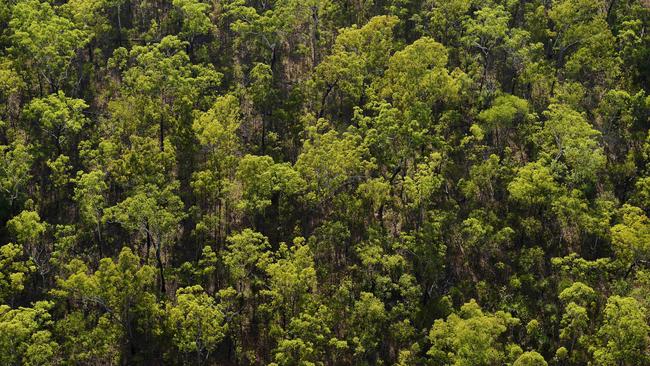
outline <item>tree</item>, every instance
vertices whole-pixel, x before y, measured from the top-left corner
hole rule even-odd
[[[543,356],[538,353],[534,351],[529,351],[531,352],[526,352],[521,355],[517,359],[513,364],[513,366],[546,366],[549,364],[545,360]]]
[[[105,192],[109,189],[105,181],[105,174],[101,171],[95,170],[87,173],[79,171],[75,180],[76,186],[74,190],[74,199],[78,202],[80,218],[87,225],[96,233],[99,252],[102,256],[102,232],[101,228],[103,212],[106,205],[106,201]]]
[[[319,41],[321,34],[321,17],[326,16],[330,10],[332,3],[326,0],[292,1],[285,1],[275,2],[273,7],[252,6],[244,1],[238,0],[232,0],[224,4],[226,23],[237,36],[234,43],[235,48],[243,45],[251,54],[255,54],[258,60],[268,64],[274,72],[278,71],[281,58],[285,49],[286,42],[292,42],[310,49],[310,64],[315,66],[319,60],[318,54],[320,45]]]
[[[263,301],[260,293],[264,288],[267,279],[266,270],[273,260],[269,242],[265,236],[250,229],[246,229],[241,232],[231,235],[227,241],[227,247],[223,254],[223,261],[228,272],[231,287],[221,290],[220,295],[224,302],[230,303],[228,316],[237,320],[238,328],[233,328],[234,340],[238,346],[245,344],[248,339],[262,339],[267,332],[260,316],[258,307]],[[251,358],[243,353],[240,357]]]
[[[510,327],[519,323],[518,318],[513,318],[510,314],[500,311],[494,314],[485,314],[473,299],[462,306],[459,313],[449,315],[446,320],[436,320],[429,334],[428,338],[432,345],[427,354],[433,362],[458,365],[493,365],[503,362],[505,355],[504,351],[505,346],[498,338]]]
[[[198,114],[193,123],[193,128],[205,154],[205,169],[193,173],[192,186],[197,194],[202,200],[201,204],[206,212],[200,223],[197,224],[197,228],[208,232],[217,240],[221,239],[224,215],[228,215],[227,208],[227,192],[236,167],[240,143],[237,131],[240,126],[241,114],[238,99],[234,96],[229,94],[218,98],[213,106],[207,112]]]
[[[246,229],[240,233],[232,235],[228,239],[227,250],[223,256],[223,261],[229,271],[232,282],[236,284],[238,292],[245,296],[251,292],[254,288],[260,285],[261,276],[264,272],[271,261],[268,239],[261,234],[248,229]]]
[[[20,60],[20,71],[23,78],[32,88],[36,88],[41,96],[57,91],[65,85],[67,74],[73,71],[71,67],[72,60],[76,57],[78,49],[82,48],[90,40],[88,34],[82,30],[77,28],[71,20],[56,14],[55,9],[49,3],[36,0],[19,1],[12,9],[12,17],[8,24],[11,30],[11,53],[16,60]]]
[[[546,205],[562,190],[554,178],[554,174],[550,169],[540,162],[531,162],[519,169],[516,176],[508,186],[508,190],[510,194],[510,198],[528,207],[532,207]]]
[[[157,43],[145,46],[135,46],[129,51],[123,48],[117,48],[108,63],[121,72],[124,91],[122,97],[112,102],[110,108],[114,113],[119,114],[126,110],[127,121],[133,121],[133,125],[124,125],[127,136],[136,130],[146,134],[157,130],[160,150],[164,150],[167,131],[189,123],[192,107],[211,96],[210,90],[219,84],[221,76],[212,66],[191,64],[188,54],[184,51],[186,43],[175,36],[167,36]],[[137,115],[131,115],[134,107]]]
[[[33,304],[31,308],[22,307],[13,309],[5,305],[0,305],[0,346],[5,352],[0,353],[0,363],[8,365],[26,365],[31,366],[48,365],[56,362],[57,344],[54,340],[51,332],[52,318],[50,311],[53,306],[52,302],[40,301]]]
[[[372,356],[380,344],[380,339],[379,335],[385,330],[385,324],[387,317],[386,311],[383,302],[371,293],[365,292],[361,292],[359,298],[355,302],[351,314],[351,322],[353,338],[350,346],[353,347],[355,359],[362,364],[368,364],[372,360]]]
[[[572,361],[578,363],[585,361],[585,355],[583,349],[587,341],[586,336],[588,335],[590,320],[587,309],[583,306],[579,305],[574,302],[569,302],[567,305],[561,320],[561,326],[560,339],[567,341],[569,344],[568,352]]]
[[[47,223],[43,223],[37,212],[25,210],[7,222],[7,227],[11,233],[15,236],[17,243],[22,246],[23,250],[34,264],[42,278],[50,271],[49,259],[50,257],[50,249],[43,240],[43,236],[47,228]]]
[[[625,204],[618,213],[622,216],[622,221],[611,228],[612,243],[613,248],[618,258],[625,263],[633,265],[642,262],[647,262],[650,257],[650,221],[640,208]]]
[[[499,5],[494,7],[485,6],[474,12],[475,18],[471,18],[466,21],[465,28],[466,32],[462,40],[466,47],[470,49],[476,49],[480,52],[482,71],[482,75],[480,78],[480,91],[487,84],[490,92],[495,89],[496,85],[495,80],[488,79],[490,72],[494,67],[494,63],[498,49],[502,47],[509,35],[508,23],[510,20],[510,15],[503,7]]]
[[[619,73],[619,61],[614,54],[614,38],[606,22],[603,11],[604,7],[602,1],[567,0],[554,1],[548,15],[555,27],[549,32],[553,39],[553,48],[556,58],[556,65],[565,69],[568,75],[578,79],[591,74],[595,84],[602,80],[609,81]]]
[[[30,146],[17,141],[10,145],[0,145],[0,189],[2,190],[3,196],[8,202],[10,207],[14,208],[15,201],[25,195],[25,191],[31,178],[31,166],[33,162],[33,157],[30,151]]]
[[[378,95],[384,98],[403,113],[403,121],[411,124],[411,128],[415,130],[427,130],[432,118],[442,111],[441,105],[454,102],[458,95],[459,90],[458,73],[450,74],[446,68],[448,60],[447,51],[443,45],[428,37],[423,37],[392,55],[384,76],[378,84]]]
[[[68,362],[87,363],[93,363],[115,366],[120,365],[122,334],[119,324],[101,311],[92,311],[94,307],[90,306],[79,306],[73,309],[55,324],[55,334],[61,337],[60,350],[61,354],[65,354]],[[129,357],[128,353],[124,358]]]
[[[74,136],[89,122],[82,112],[89,107],[82,99],[68,98],[62,90],[43,98],[37,98],[32,100],[25,112],[28,117],[34,120],[47,138],[51,137],[58,154],[66,153],[72,147],[68,145],[75,142]],[[39,131],[37,136],[41,135]]]
[[[370,162],[365,159],[366,149],[360,142],[359,136],[353,133],[344,133],[341,137],[336,131],[332,130],[321,134],[314,129],[310,131],[309,139],[305,140],[302,152],[298,158],[295,167],[307,184],[308,193],[305,198],[307,202],[319,208],[320,203],[329,201],[346,187],[362,180],[367,168],[371,166]]]
[[[259,151],[263,154],[267,153],[268,136],[272,131],[268,131],[272,127],[273,119],[273,114],[278,108],[278,104],[283,103],[279,97],[281,91],[274,87],[274,80],[273,71],[269,65],[264,63],[256,63],[249,72],[249,77],[250,81],[243,96],[249,100],[252,104],[253,109],[257,112],[257,116],[248,116],[248,119],[252,118],[255,119],[259,118],[261,126]],[[282,117],[282,110],[280,114]]]
[[[309,246],[305,245],[303,238],[294,238],[293,246],[289,247],[285,244],[281,245],[278,251],[279,257],[265,268],[269,278],[268,283],[268,290],[263,291],[264,295],[270,297],[270,305],[280,317],[279,324],[284,330],[292,318],[301,312],[308,303],[311,293],[315,293],[317,283],[313,257]]]
[[[315,68],[313,84],[321,99],[316,101],[317,117],[323,117],[329,100],[338,100],[341,105],[350,109],[349,105],[353,103],[363,103],[367,93],[366,89],[380,77],[387,65],[390,55],[396,46],[393,37],[393,29],[399,20],[395,17],[389,16],[377,16],[369,20],[367,24],[359,28],[355,26],[341,30],[334,43],[332,53],[324,58],[322,62]]]
[[[646,309],[639,304],[635,299],[614,295],[609,298],[605,307],[603,324],[598,331],[598,342],[592,349],[596,363],[600,365],[633,365],[644,364],[650,361],[647,350],[650,345],[650,327],[647,322],[646,315]]]
[[[337,353],[347,349],[347,342],[339,339],[335,337],[332,331],[333,323],[333,315],[330,309],[325,305],[320,305],[312,309],[307,309],[296,316],[292,317],[289,323],[282,339],[278,341],[278,345],[274,352],[274,357],[275,363],[270,365],[286,365],[307,364],[320,365],[325,364],[325,360],[336,360]]]
[[[647,322],[650,315],[650,83],[650,0],[0,0],[0,353],[0,365],[271,365],[302,366],[367,365],[650,366]]]
[[[19,245],[9,243],[0,247],[0,303],[11,303],[14,296],[24,290],[25,282],[27,281],[29,274],[36,269],[29,259],[24,259],[23,248]]]
[[[94,159],[88,162],[89,166],[105,171],[110,183],[123,189],[129,193],[135,193],[139,191],[156,188],[160,190],[164,190],[179,183],[175,173],[179,168],[176,159],[177,151],[167,138],[164,143],[164,150],[160,149],[159,141],[150,137],[141,137],[133,135],[128,138],[129,143],[125,146],[120,143],[105,139],[98,147],[96,151],[87,152],[88,155],[95,155]]]
[[[183,353],[195,353],[196,357],[194,362],[198,365],[204,364],[212,352],[225,336],[227,326],[224,322],[224,315],[215,303],[214,299],[204,292],[199,285],[178,289],[176,295],[176,305],[167,304],[167,315],[172,329],[175,346]]]
[[[484,123],[484,131],[494,133],[495,145],[500,145],[499,140],[501,135],[507,139],[509,131],[514,128],[516,129],[530,118],[529,113],[529,106],[527,100],[511,95],[503,95],[496,98],[489,109],[482,111],[478,116]]]
[[[565,303],[570,303],[572,302],[583,306],[592,308],[596,306],[597,295],[595,291],[589,286],[582,282],[574,282],[572,285],[562,290],[559,296],[560,300]]]
[[[284,163],[275,163],[271,157],[267,156],[261,156],[245,155],[239,162],[236,175],[237,179],[241,185],[243,191],[238,207],[248,214],[256,215],[264,212],[266,208],[272,205],[278,200],[278,196],[287,199],[298,195],[303,192],[306,182],[290,164]]]
[[[601,133],[594,129],[581,114],[564,104],[552,104],[544,114],[547,119],[542,130],[537,136],[537,141],[543,152],[545,160],[557,171],[563,173],[569,183],[577,187],[581,187],[594,182],[597,175],[605,165],[605,157],[602,149],[599,145],[597,139]]]
[[[146,186],[133,195],[128,197],[114,206],[104,210],[103,222],[111,221],[119,223],[131,232],[135,232],[145,239],[145,261],[148,260],[151,246],[155,248],[155,257],[159,271],[160,291],[165,293],[166,287],[163,258],[163,248],[168,242],[172,242],[178,231],[179,224],[185,215],[182,210],[184,204],[174,192],[178,188],[173,183],[161,190],[151,186]]]
[[[216,169],[223,174],[227,174],[227,168],[233,166],[234,155],[237,151],[238,145],[238,137],[236,133],[240,125],[241,114],[238,100],[234,95],[229,95],[218,97],[211,109],[204,113],[202,113],[193,121],[193,129],[197,135],[198,140],[205,148],[209,154],[210,166]]]
[[[430,7],[430,11],[426,13],[430,20],[433,33],[435,39],[439,39],[446,47],[454,46],[457,47],[461,36],[463,32],[463,25],[469,17],[469,11],[471,6],[471,2],[466,0],[455,0],[449,1],[433,0],[427,3]]]
[[[16,116],[16,110],[20,107],[16,101],[17,96],[26,89],[25,81],[20,76],[16,68],[15,62],[9,58],[0,56],[0,131],[6,128],[5,123],[14,120]],[[0,20],[4,25],[5,23]]]
[[[161,310],[155,296],[152,291],[155,281],[155,271],[153,267],[146,265],[140,265],[140,258],[133,253],[129,248],[123,248],[120,253],[117,262],[109,258],[104,258],[100,261],[98,270],[90,272],[87,266],[81,261],[77,259],[71,261],[67,267],[68,276],[57,278],[58,287],[53,292],[58,298],[68,298],[73,300],[76,308],[98,312],[97,321],[93,326],[104,335],[114,333],[119,344],[121,352],[121,365],[129,364],[135,344],[142,340],[149,338],[157,326],[156,318],[161,316]],[[102,342],[110,342],[114,337],[102,337]],[[144,335],[144,339],[137,338]]]
[[[206,13],[210,8],[210,5],[196,0],[174,0],[173,5],[179,9],[182,17],[183,26],[180,35],[188,40],[191,44],[195,37],[209,33],[213,28],[212,22]]]

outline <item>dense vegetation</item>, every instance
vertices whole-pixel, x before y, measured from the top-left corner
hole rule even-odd
[[[4,0],[0,1],[0,365],[454,365],[459,366],[650,365],[650,2],[643,0]]]

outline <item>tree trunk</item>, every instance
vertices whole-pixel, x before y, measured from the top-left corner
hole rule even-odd
[[[318,56],[318,43],[319,37],[318,28],[319,26],[318,9],[316,6],[312,6],[311,9],[312,14],[312,19],[311,36],[312,62],[312,67],[314,67],[319,63]]]
[[[166,283],[164,273],[164,269],[161,256],[161,240],[162,239],[158,238],[156,248],[156,256],[157,264],[159,269],[160,277],[160,290],[163,295],[166,291]]]
[[[151,244],[151,236],[149,230],[149,224],[147,223],[145,224],[146,230],[146,239],[145,258],[144,263],[147,264],[149,256]]]
[[[118,33],[118,45],[121,46],[122,46],[122,33],[121,14],[121,4],[118,3],[117,6],[117,13]]]
[[[160,117],[159,128],[159,137],[160,151],[163,152],[164,152],[164,121],[162,113]]]
[[[98,220],[97,226],[96,230],[97,230],[98,245],[98,249],[100,257],[101,259],[103,256],[102,244],[101,227]]]

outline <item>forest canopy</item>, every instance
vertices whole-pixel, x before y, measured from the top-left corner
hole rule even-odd
[[[650,1],[641,0],[0,0],[0,365],[231,365],[320,366],[359,365],[552,366],[557,365],[650,366]]]

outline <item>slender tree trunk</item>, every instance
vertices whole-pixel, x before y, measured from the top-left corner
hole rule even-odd
[[[266,124],[265,120],[263,117],[261,123],[262,124],[261,133],[261,155],[265,155],[265,150],[266,150],[265,146]]]
[[[160,290],[163,295],[166,291],[166,283],[164,273],[164,269],[162,260],[161,255],[161,238],[158,238],[156,248],[156,258],[159,269],[160,277]]]
[[[607,6],[606,19],[607,21],[610,26],[611,27],[613,23],[612,14],[614,13],[612,12],[616,4],[616,0],[612,0],[608,7]]]
[[[149,224],[147,223],[145,224],[146,230],[146,242],[145,255],[145,259],[144,264],[148,263],[149,253],[150,253],[151,241],[152,241],[151,236],[149,230]]]
[[[160,142],[159,140],[160,147],[160,151],[163,152],[164,152],[164,119],[162,113],[160,117],[159,128],[159,136]]]
[[[122,46],[122,33],[121,14],[121,4],[118,3],[117,6],[117,13],[118,33],[118,45],[121,46]]]
[[[312,63],[312,67],[314,67],[319,63],[318,56],[318,45],[319,35],[318,28],[319,26],[318,9],[315,5],[311,7],[312,16],[312,20],[311,35]]]
[[[103,256],[102,244],[101,227],[98,220],[96,231],[97,230],[98,245],[98,249],[100,257],[101,259]]]

